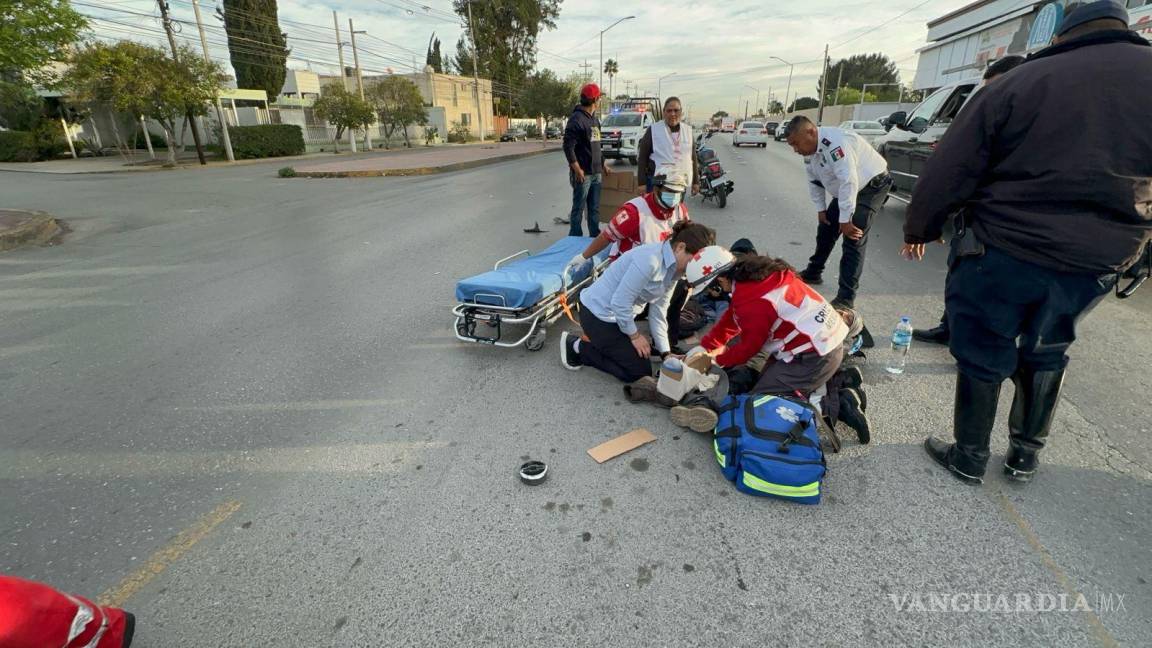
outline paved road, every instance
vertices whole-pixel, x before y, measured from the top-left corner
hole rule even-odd
[[[274,165],[147,174],[75,177],[0,174],[4,206],[45,209],[69,220],[76,231],[63,246],[0,255],[0,569],[123,604],[140,615],[139,646],[571,645],[1079,646],[1144,645],[1152,634],[1152,444],[1148,440],[1148,292],[1132,303],[1106,302],[1086,321],[1042,475],[1028,488],[1014,488],[994,475],[983,488],[968,488],[931,466],[918,446],[924,436],[949,430],[952,366],[945,350],[915,346],[906,376],[887,377],[878,352],[867,372],[875,443],[834,456],[822,506],[800,507],[738,495],[713,466],[707,439],[673,428],[661,411],[623,403],[618,386],[602,375],[562,371],[555,358],[555,336],[542,353],[461,345],[453,339],[448,315],[455,281],[518,249],[542,247],[563,232],[548,224],[567,204],[562,160],[546,156],[446,176],[355,180],[277,180]],[[735,152],[717,139],[721,157],[738,184],[727,210],[691,202],[694,217],[716,226],[725,241],[749,235],[762,249],[800,263],[810,252],[815,225],[797,158],[782,144]],[[860,307],[879,332],[905,313],[924,324],[940,313],[944,251],[935,249],[922,266],[897,257],[903,208],[893,203],[875,228]],[[921,612],[930,595],[1035,596],[1083,593],[1095,612]],[[591,462],[585,449],[637,426],[652,429],[659,441],[602,466]],[[548,484],[529,490],[512,477],[523,456],[545,459],[553,469]],[[539,237],[520,232],[536,220],[553,231]]]

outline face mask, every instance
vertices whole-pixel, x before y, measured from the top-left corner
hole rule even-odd
[[[658,200],[666,209],[672,209],[679,205],[683,194],[670,192],[662,191],[658,195]]]

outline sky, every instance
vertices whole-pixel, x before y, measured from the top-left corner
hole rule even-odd
[[[635,15],[603,34],[603,57],[617,59],[620,71],[613,84],[604,76],[604,91],[620,94],[627,90],[680,96],[691,119],[702,121],[718,109],[741,113],[747,100],[751,112],[768,101],[769,94],[783,102],[791,68],[772,56],[794,63],[789,97],[815,95],[825,43],[833,61],[853,54],[882,52],[898,63],[902,82],[910,84],[915,74],[918,49],[925,45],[926,22],[969,4],[972,0],[892,0],[891,4],[853,0],[779,0],[775,2],[736,0],[706,5],[695,0],[634,1],[606,0],[563,0],[556,30],[540,33],[537,67],[552,69],[561,76],[588,73],[598,82],[600,65],[600,32],[618,19]],[[453,54],[462,29],[449,0],[278,0],[281,23],[293,52],[288,67],[325,72],[338,70],[332,11],[338,12],[342,40],[348,41],[348,18],[354,19],[357,37],[362,66],[368,73],[410,73],[414,66],[422,70],[429,37],[435,32],[446,55]],[[93,34],[102,39],[132,39],[165,44],[155,0],[73,0],[76,10],[99,19],[93,22]],[[227,53],[221,22],[212,15],[221,0],[200,0],[212,57],[227,63]],[[199,48],[191,0],[169,0],[171,12],[182,32],[179,36]],[[352,65],[350,48],[344,47],[345,65]]]

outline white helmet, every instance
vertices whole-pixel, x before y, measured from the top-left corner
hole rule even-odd
[[[697,295],[704,291],[714,279],[731,269],[736,260],[733,254],[721,246],[713,245],[701,249],[686,266],[686,277],[693,296]]]
[[[678,193],[684,193],[687,189],[689,185],[687,175],[676,167],[668,165],[661,165],[653,179],[653,185],[662,187],[670,191]]]

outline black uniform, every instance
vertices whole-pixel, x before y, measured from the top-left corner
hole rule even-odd
[[[956,472],[969,477],[983,476],[1001,381],[1011,376],[1018,386],[1010,420],[1011,442],[1007,468],[1031,475],[1050,424],[1078,320],[1113,288],[1120,272],[1135,262],[1152,231],[1152,140],[1146,91],[1152,84],[1152,46],[1129,31],[1101,31],[1048,48],[973,96],[927,163],[908,211],[904,241],[915,244],[938,240],[948,216],[963,208],[967,227],[953,242],[953,261],[946,291],[946,308],[952,333],[951,350],[958,363],[955,444],[942,462],[929,444],[929,453]]]

